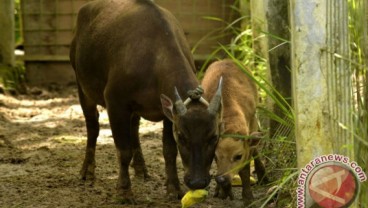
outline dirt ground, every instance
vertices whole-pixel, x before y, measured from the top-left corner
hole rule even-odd
[[[83,162],[86,139],[86,133],[83,115],[79,105],[75,85],[65,88],[56,88],[49,90],[33,88],[29,90],[28,95],[8,96],[0,94],[0,207],[134,207],[138,208],[151,207],[181,208],[180,201],[173,201],[166,198],[164,185],[165,177],[161,138],[162,124],[142,120],[140,131],[141,145],[151,179],[147,181],[134,177],[134,171],[131,172],[132,184],[132,189],[135,193],[138,205],[120,205],[115,196],[115,186],[118,175],[118,167],[115,149],[105,110],[101,108],[100,122],[101,129],[97,144],[96,157],[96,179],[93,183],[82,181],[79,175],[79,171]],[[208,208],[241,207],[241,188],[234,187],[235,200],[221,200],[213,197],[215,182],[212,180],[209,195],[206,201],[193,207]],[[265,187],[254,186],[253,191],[256,198],[261,198],[265,196]],[[182,182],[182,165],[178,156],[179,177]],[[211,173],[215,173],[214,167]]]

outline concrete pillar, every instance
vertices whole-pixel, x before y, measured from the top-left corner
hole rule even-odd
[[[352,120],[352,96],[351,71],[349,63],[349,43],[347,1],[331,0],[290,0],[292,60],[293,97],[296,120],[295,121],[296,129],[295,127],[298,161],[298,168],[304,168],[313,159],[319,156],[330,154],[341,154],[349,157],[351,162],[354,158],[354,139],[351,131],[353,131]],[[307,199],[307,207],[313,202]]]
[[[351,73],[348,62],[345,59],[349,57],[347,6],[345,1],[325,0],[291,0],[292,61],[294,106],[296,118],[296,133],[298,157],[298,166],[302,167],[315,157],[325,154],[336,153],[344,154],[353,158],[353,148],[346,145],[353,145],[353,137],[344,127],[351,127],[351,84],[350,77]]]
[[[302,168],[311,160],[315,157],[333,152],[332,144],[333,140],[331,133],[328,128],[328,119],[326,115],[328,107],[327,92],[327,84],[325,79],[326,69],[326,41],[327,37],[326,30],[326,9],[327,3],[322,0],[311,0],[307,1],[301,0],[291,0],[290,16],[291,20],[292,61],[293,89],[294,106],[296,119],[296,134],[298,157],[298,167]]]

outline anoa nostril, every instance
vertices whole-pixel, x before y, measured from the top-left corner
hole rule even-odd
[[[209,185],[209,181],[205,179],[194,179],[186,181],[186,186],[187,184],[188,188],[195,190],[193,189],[203,189],[207,187]]]

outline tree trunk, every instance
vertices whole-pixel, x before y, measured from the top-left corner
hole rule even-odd
[[[274,89],[288,102],[288,106],[284,106],[287,108],[291,105],[291,77],[290,44],[289,42],[290,36],[288,17],[288,0],[251,0],[252,16],[252,24],[254,39],[254,49],[256,54],[268,60],[268,75]],[[270,120],[269,124],[270,132],[270,138],[274,138],[276,136],[283,136],[288,137],[289,132],[284,135],[280,132],[276,133],[280,127],[280,123],[274,120]],[[273,109],[274,114],[282,119],[285,119],[285,112],[281,110],[278,105],[274,104],[272,100],[267,100],[269,107]],[[277,93],[275,93],[276,97],[280,98]]]
[[[240,7],[241,17],[244,17],[241,22],[241,28],[246,28],[251,25],[251,8],[250,1],[252,0],[240,0]]]
[[[290,38],[288,10],[288,0],[269,0],[266,16],[268,23],[269,43],[269,55],[270,75],[272,84],[275,89],[288,103],[291,107],[291,75],[290,44],[289,42]],[[280,123],[274,120],[270,120],[270,134],[271,138],[275,137],[276,133],[280,127]],[[286,119],[286,115],[283,112],[278,105],[274,104],[273,109],[274,114],[283,119]],[[276,135],[281,136],[287,137],[290,135]],[[292,109],[288,109],[289,111]]]
[[[15,63],[14,48],[15,41],[14,40],[14,0],[1,0],[0,3],[0,29],[1,27],[0,34],[0,64],[8,66],[13,67]]]

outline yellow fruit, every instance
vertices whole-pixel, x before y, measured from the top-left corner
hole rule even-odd
[[[181,200],[182,208],[187,208],[197,203],[204,201],[208,194],[208,191],[204,189],[199,189],[192,191],[193,190],[188,191]]]
[[[232,180],[232,186],[241,186],[242,184],[242,183],[241,179],[239,175],[235,175]],[[254,177],[250,176],[250,184],[252,185],[256,184],[256,181]]]

